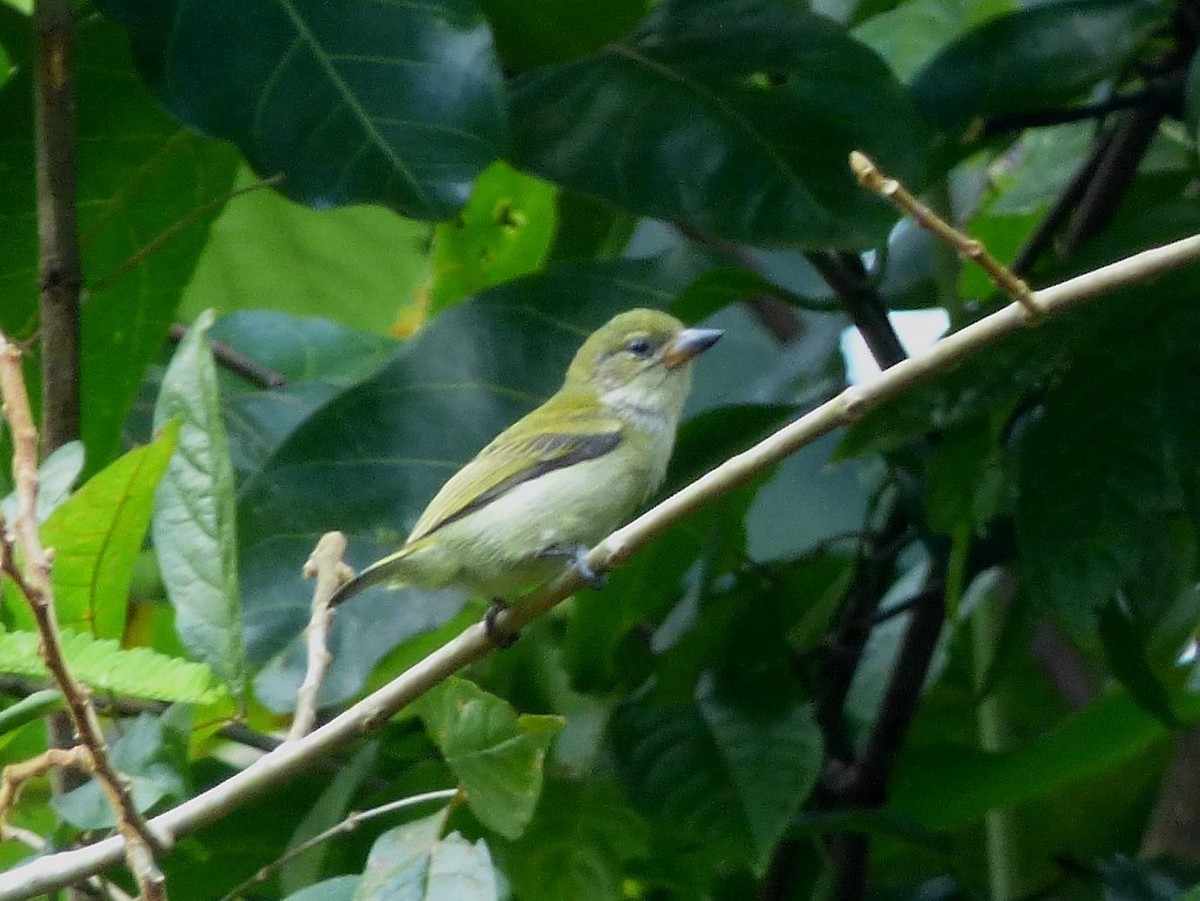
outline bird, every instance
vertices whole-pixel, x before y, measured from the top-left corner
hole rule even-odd
[[[655,309],[634,309],[620,313],[589,335],[576,353],[557,392],[497,436],[441,486],[399,549],[365,568],[335,591],[329,605],[336,607],[368,587],[387,582],[392,588],[457,588],[492,600],[485,623],[489,639],[505,647],[517,637],[496,635],[494,617],[512,599],[574,565],[585,583],[599,589],[605,580],[585,562],[588,550],[644,504],[663,482],[691,381],[692,360],[722,337],[721,329],[688,328],[675,317]]]

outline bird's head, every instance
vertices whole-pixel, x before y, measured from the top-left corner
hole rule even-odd
[[[567,372],[565,387],[592,390],[605,405],[634,414],[668,414],[672,420],[678,417],[690,385],[691,360],[716,342],[723,334],[722,330],[689,328],[669,314],[650,309],[634,309],[618,315],[590,335],[577,353]]]

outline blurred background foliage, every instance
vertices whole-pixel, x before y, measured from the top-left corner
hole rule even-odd
[[[323,531],[346,531],[355,567],[397,545],[441,482],[496,432],[552,393],[581,338],[620,309],[646,305],[727,329],[726,339],[700,362],[666,492],[835,394],[872,363],[889,366],[933,336],[891,312],[939,310],[954,329],[1003,305],[987,280],[853,183],[846,154],[860,148],[1039,287],[1197,230],[1200,5],[1192,0],[430,0],[422,3],[97,0],[78,4],[79,203],[86,279],[82,327],[83,435],[43,464],[45,539],[59,549],[54,578],[77,669],[97,687],[139,804],[156,812],[222,779],[285,728],[301,677],[309,590],[298,570]],[[616,570],[603,593],[584,592],[385,726],[380,736],[184,840],[164,861],[173,898],[215,899],[347,813],[431,789],[463,786],[467,802],[399,812],[296,857],[239,895],[254,898],[1177,898],[1200,879],[1200,701],[1189,642],[1200,618],[1200,328],[1193,270],[1128,288],[983,351],[711,505]],[[0,328],[21,340],[38,335],[29,4],[0,2]],[[321,702],[328,713],[388,680],[483,614],[483,600],[450,593],[374,591],[339,613]],[[0,754],[11,763],[45,747],[42,716],[60,702],[41,685],[28,617],[7,585],[0,643]],[[31,786],[10,819],[62,846],[112,822],[97,790],[90,784],[62,796]],[[0,861],[14,866],[31,851],[9,840]]]

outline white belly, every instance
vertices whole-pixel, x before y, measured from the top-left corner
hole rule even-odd
[[[663,472],[643,469],[614,471],[614,462],[604,457],[551,472],[517,486],[478,511],[438,529],[430,537],[459,564],[446,582],[483,595],[509,598],[557,574],[567,563],[566,559],[542,556],[545,549],[556,548],[566,551],[595,544],[633,514],[660,482]]]

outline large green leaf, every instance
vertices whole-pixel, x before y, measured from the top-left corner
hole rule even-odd
[[[542,790],[543,766],[550,741],[563,725],[562,717],[543,715],[517,714],[506,701],[481,689],[465,679],[451,678],[421,697],[417,708],[434,742],[442,752],[448,765],[459,779],[471,810],[482,823],[507,838],[515,839],[522,833],[532,817]]]
[[[910,0],[868,19],[853,30],[854,36],[878,52],[901,80],[908,80],[949,40],[995,15],[1012,11],[1017,4],[1012,0]]]
[[[887,170],[921,185],[927,137],[906,92],[875,53],[849,37],[840,27],[785,0],[665,0],[633,34],[585,59],[534,71],[516,79],[512,99],[514,162],[529,171],[641,214],[683,222],[737,241],[859,246],[879,240],[894,217],[886,207],[855,184],[847,165],[847,154],[856,147],[872,153]]]
[[[176,445],[177,431],[173,426],[150,445],[128,452],[92,478],[48,517],[40,532],[44,546],[54,549],[52,581],[60,624],[87,630],[99,638],[120,638],[124,632],[131,579],[150,521],[154,492]],[[18,628],[34,629],[34,622],[25,602],[10,604],[10,615]]]
[[[464,204],[473,178],[499,154],[505,136],[500,76],[489,29],[472,0],[445,0],[416,4],[348,0],[332,5],[321,0],[251,6],[232,0],[202,5],[179,0],[102,0],[98,6],[128,29],[142,73],[165,106],[178,118],[205,132],[233,141],[260,175],[284,174],[281,191],[314,207],[359,202],[381,203],[416,218],[445,218]]]
[[[587,333],[621,310],[636,306],[662,306],[689,276],[652,261],[615,261],[606,263],[565,265],[490,291],[439,316],[402,347],[380,374],[342,394],[297,428],[240,493],[239,518],[246,633],[251,660],[261,663],[274,656],[297,686],[302,675],[303,660],[283,654],[300,633],[308,615],[308,589],[298,572],[321,533],[336,527],[350,536],[349,562],[360,568],[398,545],[441,484],[492,437],[555,390],[568,363]],[[376,660],[406,637],[437,626],[461,607],[462,596],[452,592],[380,591],[366,593],[340,612],[330,636],[335,661],[328,674],[323,698],[332,702],[358,691]]]
[[[429,303],[429,313],[434,314],[475,293],[540,269],[548,253],[555,231],[555,190],[553,186],[517,172],[499,162],[487,170],[479,179],[468,203],[454,219],[435,228]]]
[[[317,210],[299,204],[265,188],[232,199],[213,224],[210,236],[181,302],[180,317],[189,321],[210,307],[222,314],[240,310],[271,310],[298,316],[324,316],[354,328],[385,336],[411,303],[429,268],[430,224],[402,218],[386,208],[363,205]],[[243,167],[237,178],[237,188],[248,188],[256,182],[253,174]]]
[[[1059,3],[1043,4],[991,19],[945,48],[918,73],[912,83],[914,96],[922,112],[945,130],[962,130],[972,118],[1032,109],[1043,109],[1078,98],[1096,83],[1122,71],[1153,31],[1165,23],[1165,9],[1157,0],[1068,0]]]
[[[779,705],[764,704],[761,696],[753,701],[733,703],[711,691],[692,703],[656,707],[635,699],[619,706],[610,725],[619,770],[635,803],[688,835],[720,848],[730,859],[744,861],[756,872],[763,871],[772,849],[820,776],[823,754],[822,736],[808,706],[789,701]]]
[[[1143,710],[1125,690],[1111,690],[1043,735],[1009,751],[991,754],[961,747],[927,747],[906,754],[899,765],[904,776],[894,781],[888,808],[935,830],[949,829],[980,820],[989,810],[1008,807],[1046,794],[1071,781],[1104,772],[1169,736],[1168,729],[1161,721]],[[1182,716],[1191,721],[1200,713],[1200,708],[1194,695]]]
[[[285,386],[265,389],[224,373],[222,388],[222,404],[232,464],[240,480],[244,480],[257,471],[287,436],[317,409],[345,389],[377,372],[396,347],[394,340],[342,328],[325,319],[301,318],[264,310],[248,310],[220,318],[211,329],[211,337],[243,353],[258,364],[286,379]]]
[[[506,65],[519,70],[549,63],[556,63],[585,55],[619,38],[637,24],[651,4],[644,0],[480,0],[480,4],[492,27],[500,54]]]
[[[1098,352],[1078,360],[1047,395],[1043,413],[1025,432],[1020,445],[1016,523],[1021,566],[1030,592],[1079,631],[1091,629],[1095,611],[1105,606],[1156,545],[1157,536],[1182,506],[1198,509],[1187,488],[1193,485],[1200,430],[1194,399],[1200,391],[1200,369],[1194,349],[1200,337],[1200,316],[1188,311],[1126,335],[1126,350]]]
[[[217,208],[208,205],[226,192],[234,176],[235,154],[227,147],[181,128],[165,116],[134,74],[120,30],[94,16],[79,28],[74,66],[78,95],[78,166],[80,225],[87,298],[82,311],[82,426],[89,471],[96,471],[115,456],[120,446],[120,429],[148,365],[159,352],[184,286],[190,277]],[[11,334],[27,334],[34,327],[37,257],[29,69],[26,65],[0,95],[4,140],[0,142],[0,220],[5,221],[5,240],[0,243],[0,324]],[[20,34],[21,61],[27,53],[28,20],[19,19],[19,32],[7,19],[13,13],[0,7],[0,39],[12,32]]]
[[[371,901],[382,898],[407,901],[493,901],[499,897],[496,876],[487,845],[483,840],[471,842],[456,832],[442,837],[447,815],[443,812],[384,832],[373,845],[361,880],[353,896],[356,901]]]
[[[499,843],[495,850],[518,895],[543,901],[607,901],[621,897],[627,862],[648,856],[649,830],[644,820],[627,805],[617,785],[599,778],[592,778],[584,782],[574,782],[557,779],[548,780],[537,814],[527,830],[516,843]]]
[[[179,419],[179,451],[171,459],[157,495],[153,523],[154,544],[167,593],[175,610],[175,624],[181,641],[191,654],[209,665],[240,695],[247,679],[238,580],[234,479],[223,422],[215,367],[206,337],[213,320],[210,313],[200,316],[177,349],[163,381],[155,411],[156,428]]]
[[[377,743],[368,743],[347,762],[339,767],[288,841],[289,860],[280,868],[279,882],[284,894],[294,893],[317,881],[334,847],[331,842],[322,841],[301,850],[315,838],[345,820],[355,794],[376,765],[379,747]]]

